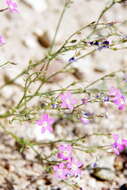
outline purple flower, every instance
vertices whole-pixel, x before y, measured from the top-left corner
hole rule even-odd
[[[82,114],[86,117],[88,117],[95,115],[94,114],[90,112],[86,112]]]
[[[118,146],[119,148],[119,143],[118,142],[119,136],[115,134],[111,135],[113,136],[114,142],[112,145],[112,147],[114,151],[115,154],[118,155],[119,155],[120,151],[119,153],[119,149]]]
[[[123,151],[127,148],[127,139],[122,139],[120,142],[119,137],[119,135],[115,134],[111,135],[113,136],[114,142],[112,145],[112,147],[114,151],[115,154],[117,155],[121,154],[119,153]]]
[[[8,7],[9,11],[13,13],[14,12],[19,13],[18,9],[17,8],[17,3],[11,0],[6,0],[6,3]]]
[[[88,43],[91,45],[93,45],[98,46],[98,50],[102,50],[104,48],[109,48],[109,42],[110,41],[106,40],[101,42],[97,41],[92,41]]]
[[[100,42],[96,41],[92,44],[98,46],[100,44],[98,43]]]
[[[97,163],[95,162],[91,164],[91,168],[97,168]]]
[[[86,125],[90,123],[90,122],[89,118],[93,116],[94,114],[89,112],[85,112],[84,114],[83,112],[83,115],[80,119],[81,122]]]
[[[109,96],[105,96],[104,98],[104,102],[108,102],[109,100]]]
[[[52,118],[47,115],[49,114],[45,114],[43,115],[42,115],[40,119],[36,121],[37,126],[38,125],[43,127],[42,128],[41,132],[44,133],[47,129],[50,133],[51,132],[53,131],[52,127],[52,123],[53,124],[55,120]]]
[[[71,145],[63,144],[65,145],[61,145],[58,147],[59,153],[58,151],[57,157],[64,160],[69,160],[72,156],[72,146]]]
[[[92,41],[88,42],[90,45],[94,45],[98,46],[99,44],[99,42],[97,41]]]
[[[60,163],[60,164],[53,166],[54,173],[55,177],[59,179],[64,180],[68,177],[69,171],[67,167],[66,163]]]
[[[101,43],[104,45],[109,46],[109,41],[106,40]]]
[[[69,177],[76,177],[80,175],[81,175],[81,168],[83,165],[81,162],[74,158],[70,158],[72,159],[65,161],[67,162],[63,162],[53,167],[54,173],[56,178],[64,180],[68,178]]]
[[[67,61],[70,63],[72,63],[76,61],[77,60],[73,57],[72,57]]]
[[[53,104],[51,105],[53,109],[56,109],[58,105],[57,104]]]
[[[6,43],[6,42],[3,36],[0,36],[0,45],[2,45]]]
[[[113,103],[117,105],[119,110],[124,110],[126,105],[125,102],[125,96],[123,95],[122,94],[120,90],[114,87],[111,87],[109,91],[109,96],[111,101],[113,101]]]
[[[71,92],[66,92],[64,93],[59,95],[61,99],[61,100],[62,101],[61,108],[67,108],[72,111],[74,107],[74,106],[77,102],[77,100],[72,96]]]
[[[81,167],[83,166],[82,162],[81,162],[78,160],[74,158],[73,158],[70,160],[69,161],[67,164],[67,166],[70,170],[69,175],[72,176],[76,177],[80,175],[81,175]]]

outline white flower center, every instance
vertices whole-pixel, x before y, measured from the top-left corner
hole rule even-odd
[[[71,102],[69,98],[67,98],[66,101],[67,104],[71,104]]]
[[[76,164],[72,164],[72,170],[77,170],[78,168]]]
[[[43,127],[47,127],[48,123],[49,122],[44,121],[43,123]]]

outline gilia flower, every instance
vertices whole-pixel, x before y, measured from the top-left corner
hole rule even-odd
[[[14,12],[19,13],[18,9],[17,8],[17,3],[11,0],[6,0],[6,3],[8,7],[9,11],[13,13]]]
[[[71,145],[63,144],[65,145],[61,145],[58,147],[59,153],[58,151],[57,157],[64,160],[69,160],[72,156],[72,146]]]
[[[53,168],[55,175],[56,178],[64,180],[68,178],[69,177],[76,177],[80,175],[81,175],[81,168],[83,165],[81,162],[74,158],[71,158],[71,159],[65,162],[59,164],[53,167]]]
[[[119,110],[123,110],[125,107],[126,106],[125,101],[125,96],[123,95],[122,94],[120,90],[116,88],[112,87],[111,87],[109,91],[109,96],[111,100],[112,102],[113,100],[113,103],[117,105]]]
[[[53,167],[55,177],[59,179],[64,180],[68,177],[69,171],[66,165],[66,163],[61,163]]]
[[[72,159],[68,161],[67,166],[70,170],[69,173],[69,175],[73,177],[77,177],[77,176],[81,175],[81,168],[83,165],[80,161],[74,158],[72,158]]]
[[[67,108],[72,111],[74,107],[74,106],[77,102],[75,98],[73,97],[71,92],[66,92],[62,94],[60,94],[61,101],[62,101],[61,107],[63,108]]]
[[[6,42],[3,36],[0,36],[0,45],[2,45],[6,43]]]
[[[122,139],[120,142],[119,137],[119,136],[115,134],[113,134],[114,142],[112,145],[112,147],[116,155],[117,155],[121,154],[119,153],[123,151],[127,148],[127,139]]]
[[[50,133],[51,132],[53,131],[52,127],[52,123],[53,124],[55,120],[52,118],[47,115],[49,114],[45,114],[43,115],[42,115],[40,119],[36,121],[37,126],[38,125],[43,127],[42,128],[41,132],[44,133],[47,129]]]

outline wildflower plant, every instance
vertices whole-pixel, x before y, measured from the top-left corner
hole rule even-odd
[[[41,142],[34,139],[23,139],[7,129],[1,122],[0,125],[4,132],[11,136],[20,144],[21,150],[20,152],[25,151],[26,147],[33,150],[37,157],[38,163],[42,165],[42,167],[60,181],[70,185],[67,180],[74,178],[82,177],[85,169],[87,170],[86,164],[82,162],[82,157],[90,153],[94,154],[98,149],[102,151],[112,150],[117,155],[118,155],[127,148],[127,138],[124,138],[119,142],[119,135],[113,134],[112,136],[112,131],[107,134],[100,131],[98,132],[90,134],[83,134],[72,136],[72,132],[76,134],[76,130],[80,125],[83,130],[90,127],[92,128],[93,124],[103,119],[108,119],[104,114],[110,110],[115,109],[117,112],[122,113],[126,111],[126,82],[122,80],[127,71],[126,67],[113,72],[111,72],[97,79],[86,85],[78,85],[79,81],[68,83],[68,85],[57,89],[48,89],[42,88],[54,77],[61,73],[71,73],[73,68],[73,64],[96,52],[102,53],[98,50],[116,51],[120,49],[126,49],[127,38],[123,37],[123,35],[116,30],[115,35],[111,30],[116,27],[117,22],[111,22],[105,23],[100,21],[104,14],[109,10],[117,3],[121,4],[124,1],[111,1],[111,3],[102,10],[96,22],[92,22],[76,31],[67,38],[61,47],[56,50],[54,50],[56,39],[64,14],[73,2],[69,0],[66,0],[62,12],[59,19],[52,43],[45,56],[39,62],[30,61],[25,69],[14,78],[8,80],[0,89],[6,88],[9,85],[16,84],[21,91],[22,88],[22,94],[18,102],[10,108],[7,107],[4,113],[0,114],[0,118],[3,119],[11,125],[16,120],[20,125],[24,125],[27,122],[33,125],[37,128],[41,127],[41,135],[43,136],[47,131],[55,135],[56,140],[46,141],[42,140]],[[46,73],[49,67],[57,57],[67,54],[70,50],[74,52],[74,56],[68,59],[63,67],[58,71],[47,76]],[[107,145],[89,145],[88,140],[91,136],[106,136],[107,139],[112,138],[114,142]],[[11,0],[6,0],[7,9],[12,13],[19,12],[18,7],[16,2]],[[46,147],[51,147],[51,154],[45,154],[45,152],[39,152],[36,150],[36,146],[40,147],[42,145]],[[86,29],[89,29],[90,33],[80,39],[76,38],[81,32],[85,32]],[[6,41],[3,36],[0,36],[0,46],[6,45]],[[24,82],[23,86],[17,84],[17,79],[23,78]],[[63,131],[63,134],[67,134],[63,138],[59,138],[58,132],[59,130]],[[75,183],[70,186],[75,189],[81,189],[81,187]],[[92,106],[97,103],[99,109],[99,114]],[[108,26],[108,34],[106,33],[99,35],[101,31],[107,29]],[[114,40],[110,40],[110,38],[115,36],[120,36]],[[115,80],[115,85],[113,86],[110,82],[110,80]],[[73,124],[74,129],[69,131],[71,124]],[[39,71],[35,72],[35,70],[39,65],[40,67]],[[36,103],[32,104],[35,98],[37,99]],[[94,111],[88,111],[91,107]],[[1,65],[2,66],[11,62],[8,62]],[[120,82],[117,82],[118,77]],[[82,156],[80,157],[80,152]]]

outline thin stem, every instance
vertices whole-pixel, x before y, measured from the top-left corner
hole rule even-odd
[[[62,21],[64,14],[68,5],[67,1],[66,3],[65,1],[64,7],[60,16],[56,29],[53,39],[51,46],[49,50],[49,53],[48,54],[50,55],[54,46],[57,35]]]
[[[114,0],[112,0],[112,1],[109,5],[104,8],[99,16],[95,25],[92,32],[88,35],[87,39],[88,39],[94,34],[99,23],[99,22],[105,13],[116,3]]]

